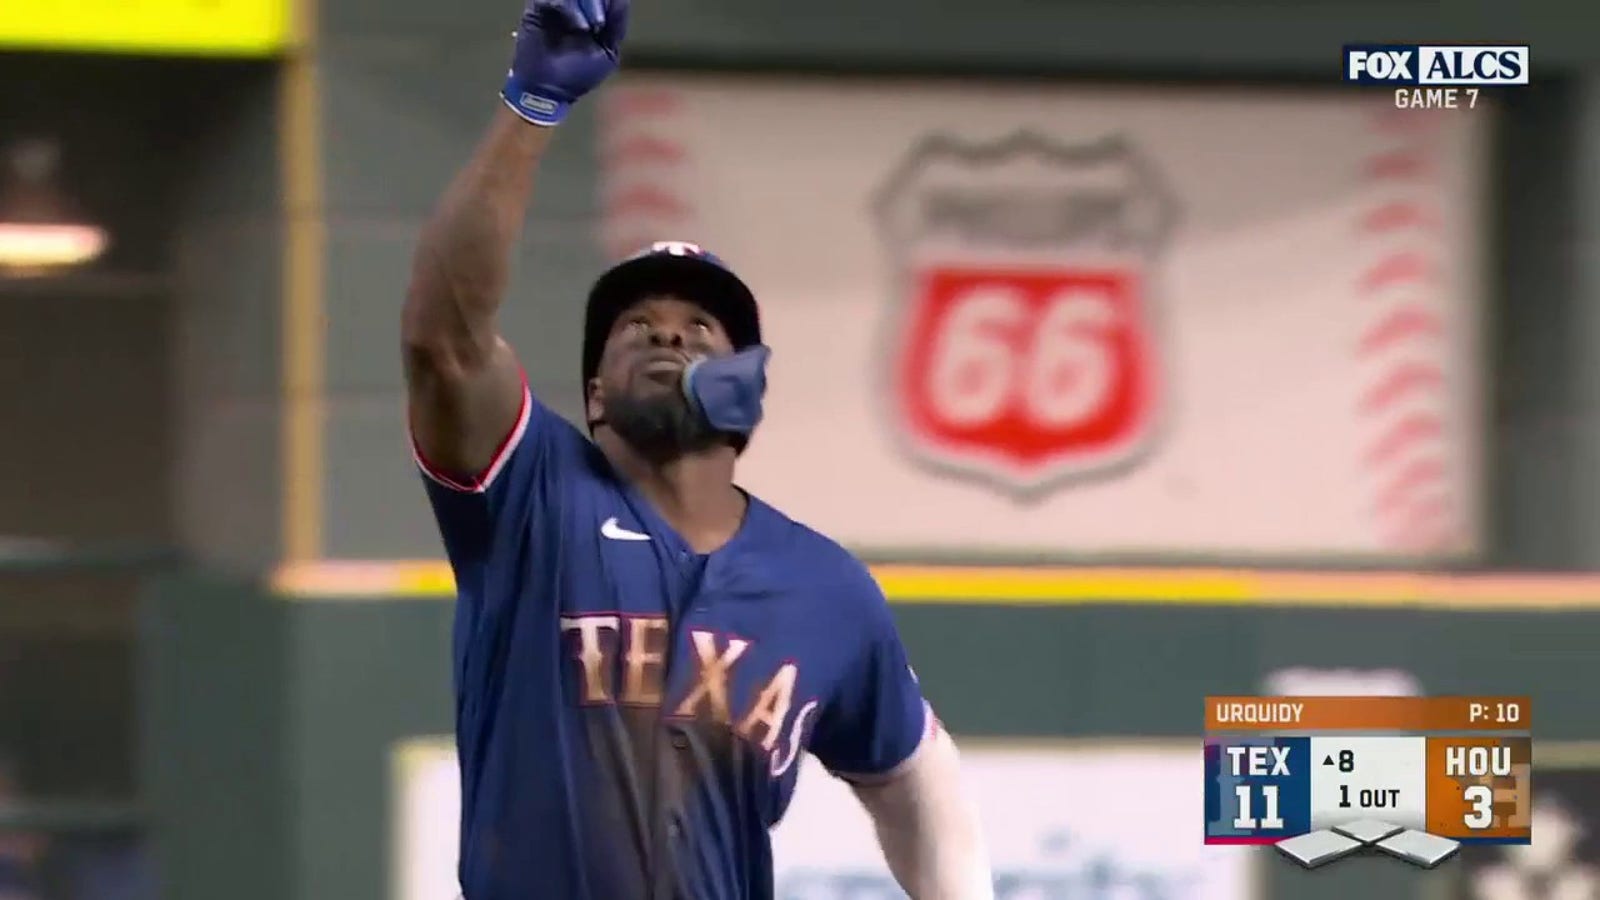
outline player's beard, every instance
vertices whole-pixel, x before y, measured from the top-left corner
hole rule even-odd
[[[651,462],[666,462],[684,455],[709,449],[725,442],[725,438],[696,415],[679,392],[672,390],[655,390],[647,392],[630,391],[612,395],[606,402],[604,422],[638,453]]]

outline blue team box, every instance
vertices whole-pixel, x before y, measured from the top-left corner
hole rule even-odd
[[[1206,738],[1205,745],[1205,844],[1270,844],[1309,832],[1311,817],[1311,762],[1309,737],[1259,737]]]

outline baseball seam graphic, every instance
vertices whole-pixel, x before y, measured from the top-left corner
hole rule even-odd
[[[643,86],[615,85],[603,92],[600,99],[597,158],[600,195],[597,238],[608,259],[618,261],[660,239],[697,240],[696,213],[691,198],[684,188],[689,153],[674,131],[683,106],[682,97],[672,90]]]
[[[1382,547],[1419,555],[1451,549],[1461,538],[1462,511],[1454,490],[1455,474],[1451,448],[1448,292],[1443,262],[1442,217],[1438,193],[1437,116],[1383,109],[1370,119],[1376,143],[1360,162],[1361,203],[1356,224],[1364,255],[1356,286],[1361,322],[1354,349],[1362,383],[1356,411],[1363,442],[1359,466],[1366,478],[1369,513]]]

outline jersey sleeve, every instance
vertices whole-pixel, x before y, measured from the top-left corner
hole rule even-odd
[[[410,436],[411,453],[423,479],[448,555],[457,566],[487,552],[496,533],[509,523],[549,514],[556,498],[550,487],[562,466],[570,463],[583,439],[566,420],[538,400],[531,392],[523,375],[521,407],[515,423],[483,470],[472,473],[448,472],[426,460],[414,437]]]
[[[937,724],[920,688],[882,592],[862,567],[860,591],[865,626],[858,658],[842,680],[819,718],[808,749],[835,775],[853,781],[870,781],[889,776],[910,757]]]

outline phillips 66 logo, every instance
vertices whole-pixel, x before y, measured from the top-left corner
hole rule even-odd
[[[1120,138],[1072,148],[1024,132],[994,144],[974,145],[943,137],[930,138],[912,152],[880,195],[877,211],[894,260],[897,292],[888,359],[897,434],[915,458],[941,471],[984,481],[1020,497],[1038,497],[1068,479],[1103,473],[1137,459],[1154,438],[1163,391],[1155,323],[1156,265],[1176,218],[1175,202],[1154,169]]]

